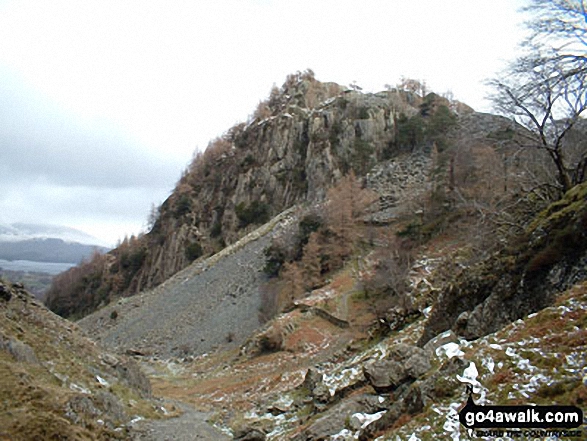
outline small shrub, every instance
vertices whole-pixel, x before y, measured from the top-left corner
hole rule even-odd
[[[222,226],[221,222],[217,221],[212,227],[210,232],[210,236],[213,238],[215,238],[221,236],[222,232]]]
[[[259,337],[258,343],[261,353],[267,353],[276,352],[281,350],[283,346],[283,337],[281,331],[271,328]]]
[[[288,256],[287,250],[285,248],[283,244],[277,241],[273,241],[270,246],[266,248],[264,252],[266,259],[266,263],[263,270],[268,277],[276,277],[279,273]]]
[[[182,194],[178,199],[175,205],[175,207],[174,214],[176,218],[178,218],[190,212],[192,207],[190,197],[186,194]]]
[[[239,203],[235,208],[235,212],[239,221],[239,226],[242,228],[252,224],[262,224],[267,222],[270,218],[270,208],[268,204],[260,201],[254,201],[248,206],[243,202]]]
[[[186,258],[191,262],[202,256],[203,252],[202,246],[197,242],[193,242],[189,244],[188,244],[185,250]]]
[[[254,165],[255,165],[256,162],[253,156],[249,153],[244,159],[242,163],[242,167],[245,169],[247,169]]]
[[[113,310],[110,315],[110,319],[112,320],[116,320],[118,317],[118,312],[115,310]]]

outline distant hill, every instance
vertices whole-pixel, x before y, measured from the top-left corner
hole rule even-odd
[[[67,242],[64,240],[56,238],[35,238],[25,240],[0,242],[0,259],[13,261],[14,260],[27,260],[39,262],[70,263],[80,263],[83,259],[91,256],[95,250],[102,252],[108,251],[108,248],[74,242]]]
[[[76,242],[80,244],[93,245],[106,245],[97,238],[77,229],[60,225],[21,223],[14,223],[10,224],[0,224],[0,242],[10,242],[21,241],[31,239],[61,239],[67,242]]]

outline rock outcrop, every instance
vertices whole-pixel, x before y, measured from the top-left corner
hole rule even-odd
[[[148,379],[133,360],[128,357],[110,354],[85,337],[79,327],[50,312],[20,285],[10,285],[0,281],[0,291],[3,295],[0,304],[0,369],[2,373],[0,381],[0,439],[126,439],[132,418],[156,417],[155,402],[151,400],[151,387]]]
[[[420,341],[421,346],[438,334],[449,329],[468,339],[474,339],[495,331],[505,325],[551,304],[556,294],[587,278],[587,184],[580,184],[568,192],[564,198],[551,205],[537,216],[518,243],[505,249],[474,266],[466,269],[440,294]]]

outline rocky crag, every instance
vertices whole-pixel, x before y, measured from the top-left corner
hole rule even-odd
[[[152,216],[152,229],[143,236],[126,240],[116,249],[103,256],[97,256],[82,269],[74,270],[67,277],[80,281],[71,286],[66,277],[56,281],[48,296],[47,303],[51,309],[64,316],[81,316],[123,295],[127,296],[157,286],[201,256],[208,256],[231,244],[282,211],[299,203],[323,200],[327,189],[351,170],[362,177],[381,161],[414,151],[417,146],[427,152],[422,162],[416,161],[412,167],[406,163],[399,172],[407,175],[428,173],[429,149],[454,125],[457,108],[461,114],[471,113],[471,109],[433,94],[422,97],[412,92],[395,89],[374,94],[344,88],[332,83],[320,83],[309,71],[290,76],[282,87],[274,90],[268,100],[262,103],[248,123],[235,126],[209,145],[205,152],[198,155],[182,176],[172,194]],[[382,204],[390,204],[401,195],[389,186],[382,193]],[[416,178],[409,184],[413,189],[422,182]]]

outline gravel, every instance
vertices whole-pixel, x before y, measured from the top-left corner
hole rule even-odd
[[[79,323],[91,337],[107,347],[121,351],[130,349],[163,358],[188,355],[200,355],[226,344],[241,345],[261,324],[259,320],[260,297],[259,288],[267,280],[262,270],[265,264],[264,250],[270,243],[272,238],[280,234],[293,223],[294,216],[290,210],[283,213],[270,222],[219,253],[201,262],[196,263],[181,271],[153,290],[120,301],[106,307],[83,319]],[[117,310],[117,318],[113,319],[109,316],[113,310]]]

